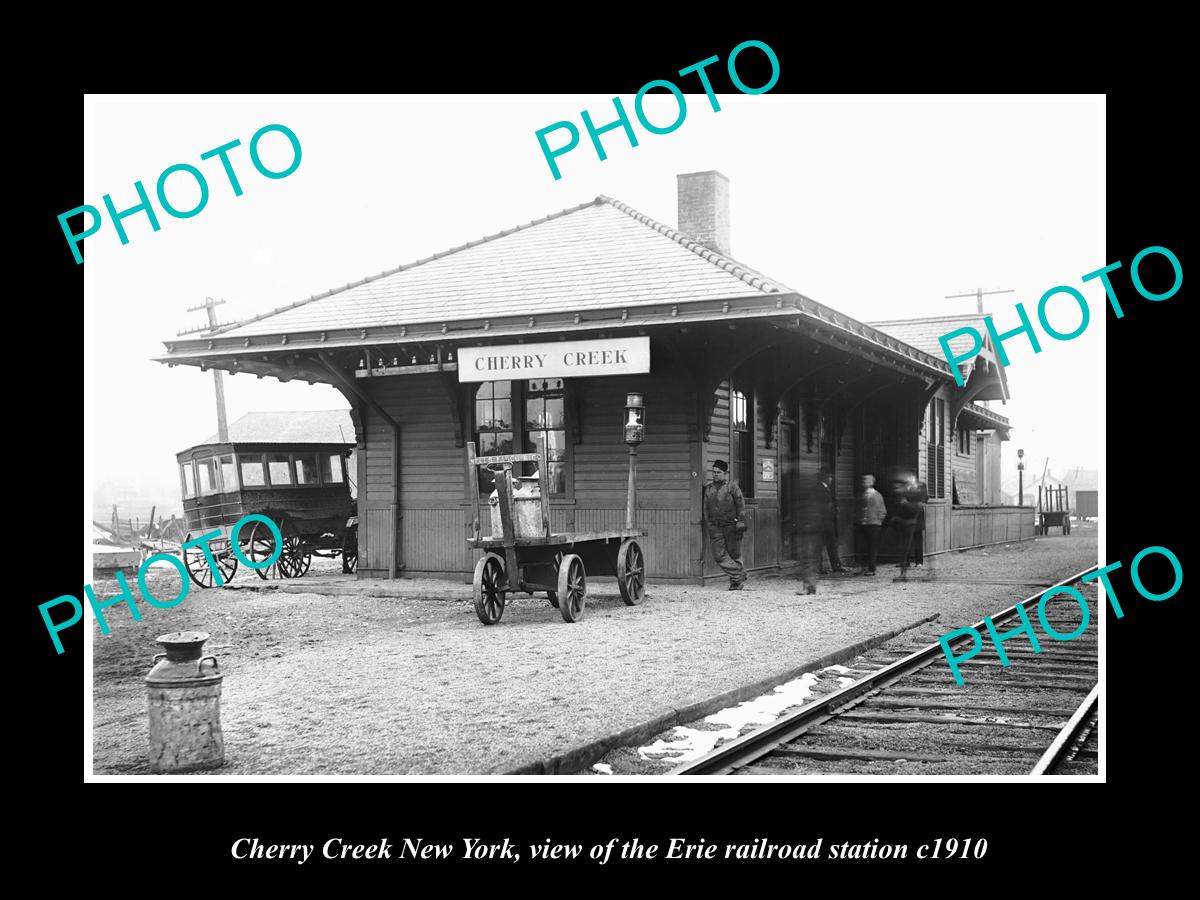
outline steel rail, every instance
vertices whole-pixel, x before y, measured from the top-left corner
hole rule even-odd
[[[723,775],[750,764],[815,727],[833,718],[894,683],[931,664],[942,656],[942,644],[936,642],[878,670],[849,685],[804,706],[768,725],[727,742],[701,757],[672,769],[666,776],[695,775]],[[1076,582],[1089,573],[1098,569],[1100,565],[1093,565],[1026,598],[990,617],[995,624],[1017,616],[1017,606],[1037,599],[1050,590]],[[982,618],[972,626],[980,632],[985,628]],[[968,639],[964,636],[952,642],[951,646],[956,646]]]
[[[1098,701],[1099,687],[1097,683],[1030,772],[1031,775],[1046,775],[1051,773],[1060,763],[1064,761],[1068,751],[1078,749],[1074,744],[1083,731],[1085,724],[1089,722],[1091,713],[1097,707]]]

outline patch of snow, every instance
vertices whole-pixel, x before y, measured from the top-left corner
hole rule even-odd
[[[726,726],[716,730],[704,730],[675,726],[672,740],[658,739],[649,746],[637,748],[641,759],[669,759],[676,762],[687,762],[709,753],[719,742],[735,739],[746,726],[765,725],[774,721],[786,709],[800,705],[812,695],[812,689],[819,681],[815,673],[805,673],[798,678],[776,687],[772,692],[721,710],[704,718],[706,723]]]
[[[829,672],[846,673],[851,671],[848,667],[841,665],[830,665],[818,671],[821,672]]]
[[[603,763],[596,763],[591,767],[596,771],[606,775],[612,775],[613,771],[611,765]]]

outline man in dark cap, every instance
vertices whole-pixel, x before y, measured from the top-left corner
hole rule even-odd
[[[729,590],[740,590],[748,577],[741,561],[741,538],[747,527],[744,515],[744,498],[740,487],[728,479],[728,463],[719,459],[712,464],[712,481],[705,485],[703,509],[707,533],[715,561],[730,578]]]
[[[829,559],[831,571],[837,573],[846,571],[840,560],[838,549],[837,514],[837,501],[832,486],[832,474],[828,471],[822,468],[817,475],[821,486],[818,494],[820,502],[822,540]]]

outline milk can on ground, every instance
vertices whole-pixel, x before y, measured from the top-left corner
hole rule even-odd
[[[145,679],[148,691],[150,767],[153,772],[178,773],[220,767],[224,762],[224,748],[220,720],[220,698],[223,675],[219,673],[216,656],[203,655],[203,645],[211,635],[201,632],[185,631],[161,635],[156,640],[165,652],[154,655],[155,664]]]

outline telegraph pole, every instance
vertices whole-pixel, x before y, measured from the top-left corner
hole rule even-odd
[[[944,299],[953,299],[971,297],[977,298],[977,310],[981,315],[984,311],[983,306],[983,296],[988,295],[1016,292],[1012,289],[992,291],[985,291],[979,287],[976,291],[972,292],[954,295],[947,295]]]
[[[212,371],[215,389],[218,426],[218,440],[223,443],[228,441],[228,430],[222,376],[221,370],[214,367]],[[205,303],[187,308],[188,312],[197,311],[203,309],[207,311],[208,321],[208,326],[181,332],[177,336],[198,332],[213,331],[220,326],[214,312],[215,306],[225,304],[224,300],[215,301],[210,297],[206,297]]]

